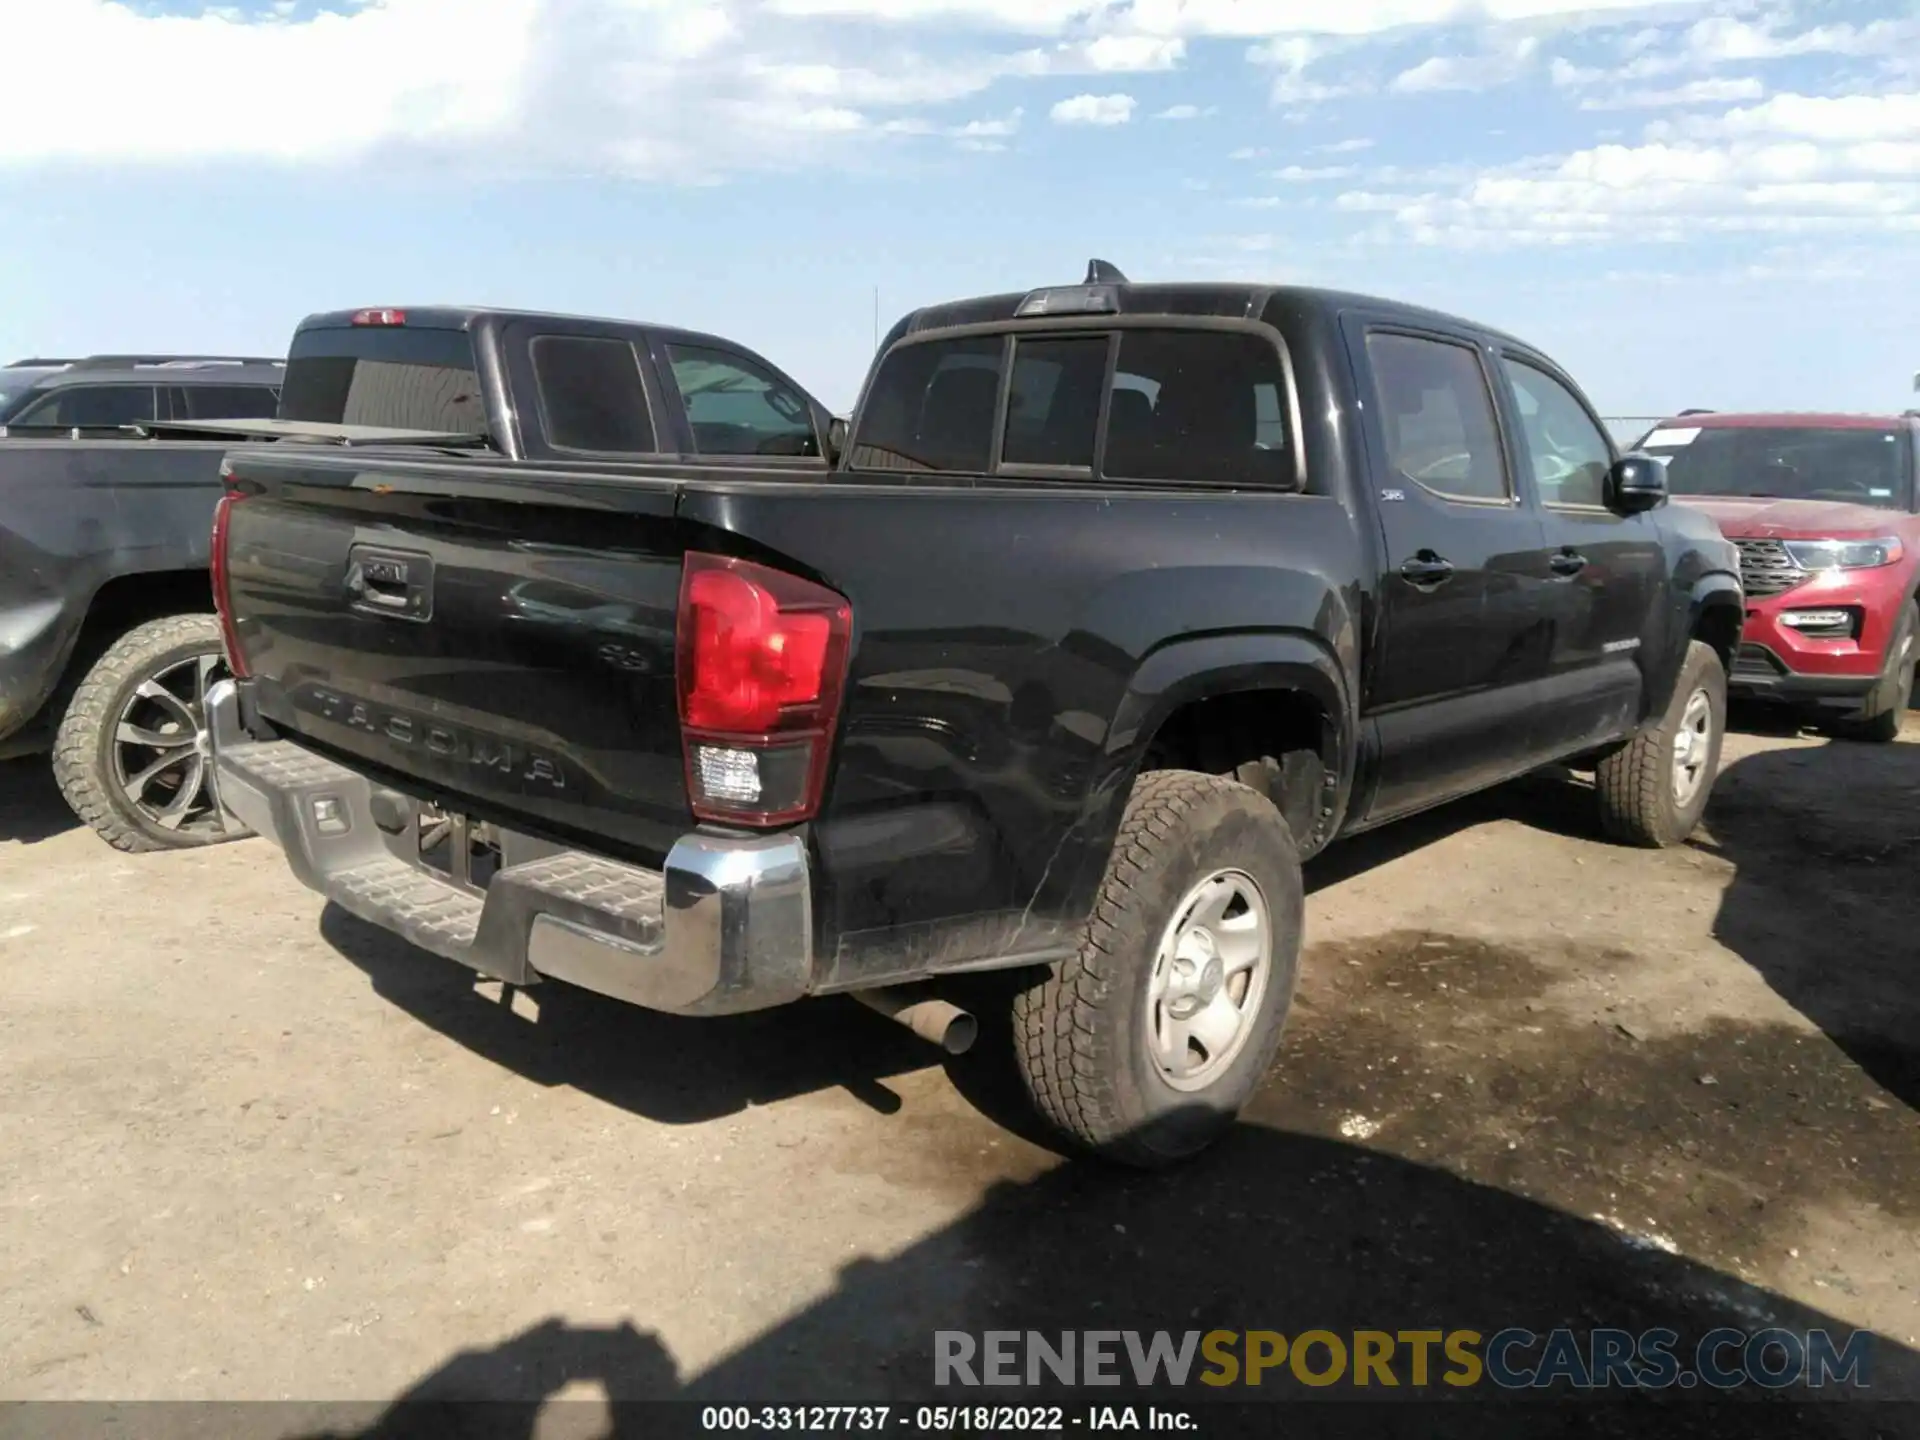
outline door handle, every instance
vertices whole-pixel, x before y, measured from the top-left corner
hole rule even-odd
[[[1588,563],[1585,557],[1570,549],[1563,549],[1552,556],[1549,562],[1550,568],[1557,575],[1570,577],[1579,573]]]
[[[1424,550],[1403,563],[1399,572],[1404,579],[1417,587],[1428,588],[1440,585],[1452,577],[1454,570],[1453,564],[1429,550]]]

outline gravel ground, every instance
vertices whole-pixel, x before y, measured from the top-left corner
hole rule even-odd
[[[512,995],[321,905],[258,840],[195,853],[124,857],[71,824],[39,762],[0,766],[0,1093],[0,1397],[384,1401],[409,1392],[535,1398],[586,1380],[617,1396],[924,1397],[935,1328],[1305,1328],[1785,1323],[1874,1328],[1878,1389],[1920,1393],[1920,876],[1920,744],[1874,747],[1736,734],[1704,834],[1674,852],[1622,851],[1598,840],[1577,784],[1539,777],[1341,846],[1310,872],[1310,946],[1284,1057],[1238,1133],[1199,1165],[1144,1178],[1063,1162],[1030,1134],[995,1026],[972,1055],[945,1066],[906,1032],[842,999],[731,1021],[673,1021],[556,985]]]

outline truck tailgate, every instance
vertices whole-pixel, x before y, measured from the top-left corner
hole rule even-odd
[[[255,711],[273,725],[449,809],[615,840],[644,853],[666,849],[689,822],[675,684],[675,615],[684,546],[673,477],[595,478],[504,470],[492,479],[474,461],[384,460],[279,448],[235,460],[237,494],[227,518],[227,584]]]

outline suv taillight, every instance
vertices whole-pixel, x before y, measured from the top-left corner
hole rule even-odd
[[[698,819],[750,826],[775,826],[810,818],[819,806],[844,686],[851,630],[851,606],[846,598],[818,584],[753,563],[702,553],[686,555],[677,615],[677,683],[690,805]]]
[[[215,507],[210,546],[210,581],[229,669],[236,678],[245,679],[248,675],[235,627],[230,592],[228,553],[231,509],[246,497],[230,490],[221,496]]]

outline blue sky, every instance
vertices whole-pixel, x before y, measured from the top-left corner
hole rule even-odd
[[[360,304],[466,302],[630,316],[717,330],[760,348],[836,407],[849,407],[871,355],[875,286],[882,328],[916,303],[1071,280],[1098,254],[1140,279],[1228,278],[1337,285],[1435,304],[1518,332],[1568,364],[1606,414],[1655,414],[1683,407],[1905,408],[1920,357],[1920,2],[1911,0],[947,0],[313,0],[231,4],[11,0],[0,116],[0,357],[107,349],[280,351],[302,313]]]

